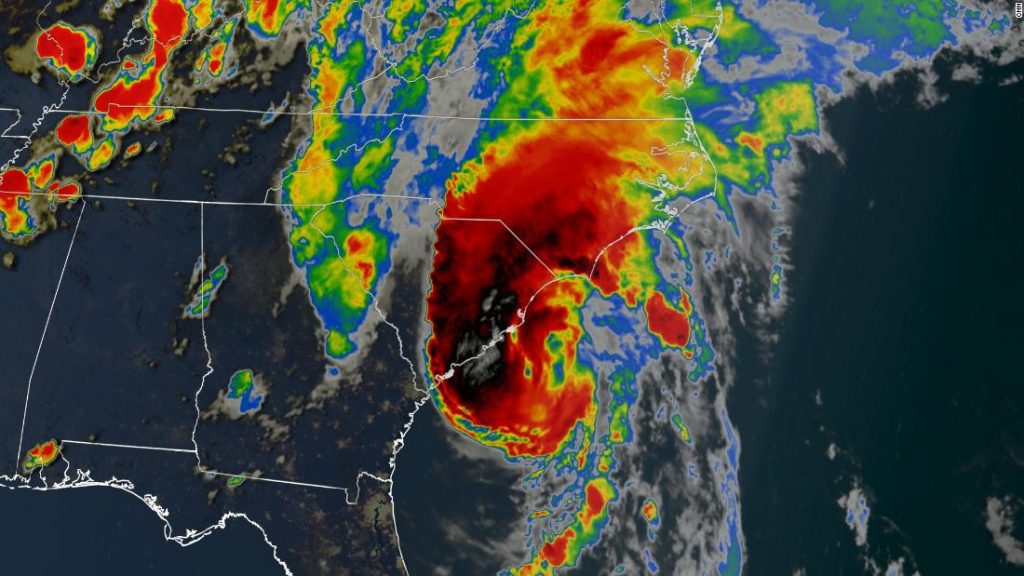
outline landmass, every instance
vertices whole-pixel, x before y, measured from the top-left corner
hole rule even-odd
[[[0,14],[19,25],[4,42],[20,141],[0,170],[0,238],[22,247],[60,238],[59,269],[30,371],[9,383],[25,394],[19,434],[27,438],[61,438],[32,447],[3,486],[49,491],[99,485],[133,494],[165,524],[165,539],[186,546],[239,519],[256,526],[285,574],[405,573],[393,493],[406,438],[424,410],[435,410],[450,431],[473,443],[518,477],[519,515],[495,535],[442,533],[437,549],[498,551],[501,574],[549,574],[564,571],[741,573],[745,559],[738,481],[740,440],[724,403],[734,375],[729,303],[747,296],[743,282],[763,284],[769,296],[758,313],[774,316],[786,305],[786,185],[796,142],[831,145],[818,111],[853,86],[926,64],[941,50],[1004,46],[1009,19],[988,7],[932,1],[857,6],[844,2],[503,2],[491,3],[157,0],[129,3],[81,1],[62,8],[15,1]],[[852,491],[842,502],[853,528],[868,519],[865,501]],[[741,261],[743,280],[716,283],[715,268]],[[32,473],[59,458],[67,463],[59,478]],[[71,371],[90,375],[90,386],[61,387]]]

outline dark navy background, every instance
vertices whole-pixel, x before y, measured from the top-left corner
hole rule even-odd
[[[1013,457],[1024,455],[1024,391],[1020,376],[1024,234],[1024,191],[1020,173],[1024,124],[1024,81],[1000,87],[999,82],[1024,73],[1024,63],[1001,68],[980,64],[984,84],[952,82],[949,77],[956,60],[944,55],[938,59],[939,91],[949,99],[923,112],[914,101],[920,87],[914,78],[904,77],[875,94],[865,89],[824,112],[830,132],[845,154],[845,164],[804,148],[802,156],[809,169],[800,180],[799,214],[791,238],[794,268],[787,280],[793,304],[778,327],[782,338],[771,351],[748,334],[739,351],[739,380],[728,404],[742,441],[740,480],[749,574],[790,574],[802,567],[810,574],[863,574],[865,553],[884,569],[890,559],[906,556],[905,574],[918,569],[924,574],[1011,574],[985,526],[987,497],[1024,496],[1024,469]],[[872,509],[866,550],[857,548],[837,501],[856,481],[865,486]],[[831,441],[840,449],[834,462],[824,456]],[[772,352],[768,362],[756,362],[759,350]]]
[[[37,574],[66,576],[193,575],[238,574],[248,576],[280,576],[284,571],[274,560],[259,531],[242,519],[229,520],[226,530],[219,530],[187,548],[164,541],[162,522],[141,502],[131,495],[112,489],[98,487],[46,492],[0,489],[0,548],[4,553],[4,574]]]
[[[810,574],[862,574],[865,554],[881,563],[902,555],[925,574],[999,574],[1011,572],[984,526],[987,497],[1023,493],[1024,471],[1012,458],[1024,454],[1024,393],[1017,370],[1020,346],[1024,197],[1018,169],[1024,123],[1024,82],[999,87],[999,80],[1024,73],[1024,63],[1001,69],[983,66],[984,84],[954,83],[948,79],[953,63],[941,57],[939,89],[949,99],[926,111],[915,105],[918,81],[905,78],[875,94],[865,90],[824,112],[831,132],[847,158],[844,166],[829,155],[800,151],[810,168],[800,181],[799,214],[791,238],[794,267],[786,281],[794,303],[777,327],[782,340],[770,351],[752,333],[739,340],[738,382],[730,401],[730,415],[742,438],[741,495],[749,574],[789,574],[802,567]],[[0,550],[4,550],[4,572],[58,574],[281,574],[257,530],[238,520],[187,550],[163,541],[162,524],[136,499],[113,490],[85,489],[50,493],[0,490]],[[25,330],[0,330],[11,377],[19,384],[4,393],[0,408],[11,431],[20,423],[25,380],[71,232],[54,231],[26,249],[18,248],[18,272],[0,271],[0,301],[24,303],[7,317]],[[472,504],[478,500],[452,482],[444,465],[427,466],[440,449],[415,433],[432,426],[425,411],[399,460],[414,467],[398,474],[397,494],[447,482],[446,498]],[[856,548],[836,500],[857,481],[867,489],[872,509],[867,549]],[[397,508],[408,524],[436,530],[439,501],[401,507]],[[430,541],[411,542],[412,529],[402,535],[413,567],[430,565]],[[13,467],[15,441],[6,432],[0,442],[3,472]],[[824,456],[833,441],[841,451],[833,462]]]

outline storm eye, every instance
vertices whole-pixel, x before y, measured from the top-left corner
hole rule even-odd
[[[505,363],[502,357],[500,345],[489,347],[482,355],[463,366],[461,372],[463,385],[469,389],[477,389],[496,379],[504,369]]]

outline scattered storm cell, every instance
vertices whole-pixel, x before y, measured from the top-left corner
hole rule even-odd
[[[225,63],[228,57],[228,51],[231,45],[239,19],[235,18],[227,21],[214,33],[215,41],[205,47],[195,61],[194,71],[196,84],[201,84],[205,82],[203,75],[213,78],[218,78],[225,73]]]
[[[650,542],[654,542],[656,537],[656,530],[660,527],[661,523],[660,513],[656,502],[652,499],[648,498],[643,503],[641,509],[641,514],[648,526],[647,533],[647,537]]]
[[[208,277],[201,282],[192,300],[186,307],[183,313],[183,317],[196,319],[203,318],[208,316],[212,303],[216,298],[219,291],[227,278],[229,271],[226,261],[221,261],[215,268],[211,270]]]
[[[262,405],[263,399],[263,395],[257,395],[253,371],[249,369],[244,369],[236,372],[232,375],[229,381],[226,399],[238,402],[238,409],[241,414],[245,414],[258,411]]]
[[[101,43],[97,29],[90,25],[77,26],[60,20],[32,35],[26,48],[33,59],[55,75],[63,86],[77,84],[92,92],[87,112],[63,114],[52,134],[45,137],[53,139],[88,172],[98,172],[110,168],[121,149],[123,139],[136,128],[156,128],[174,119],[174,108],[162,105],[174,58],[190,31],[200,31],[214,21],[225,22],[218,40],[224,49],[211,45],[204,68],[214,77],[223,64],[210,64],[227,52],[234,27],[209,0],[186,2],[182,0],[152,0],[142,7],[136,26],[142,27],[147,36],[141,52],[118,56],[113,67],[97,65]],[[18,168],[6,163],[0,177],[0,237],[19,243],[29,242],[53,223],[43,215],[47,211],[53,212],[58,204],[77,200],[83,190],[78,182],[50,182],[44,186],[24,178],[32,167],[52,152],[45,139],[36,137],[44,143],[27,151],[40,154]],[[62,153],[51,157],[51,175],[56,174]],[[142,148],[135,144],[129,146],[125,157],[136,155]]]
[[[123,156],[126,160],[134,157],[141,153],[142,149],[141,143],[135,142],[126,147]]]
[[[43,203],[51,209],[58,204],[70,204],[77,200],[81,193],[81,186],[76,182],[62,182],[54,178],[57,165],[57,157],[51,154],[43,157],[22,169],[12,168],[0,173],[0,235],[8,240],[21,241],[30,240],[40,232],[39,223],[33,209],[33,203]]]
[[[152,39],[147,52],[137,60],[125,59],[119,72],[111,82],[99,90],[93,100],[93,108],[102,114],[99,129],[118,138],[129,130],[133,122],[150,120],[161,123],[170,119],[172,110],[159,107],[159,99],[166,86],[166,74],[172,62],[172,57],[184,40],[189,28],[189,11],[177,0],[153,0],[146,14],[145,25]],[[105,153],[103,159],[92,164],[97,167],[106,165]]]
[[[29,205],[32,189],[28,178],[24,171],[16,169],[12,169],[0,174],[0,228],[7,239],[16,239],[34,234],[37,229],[34,217],[30,210]]]
[[[73,82],[78,82],[90,72],[98,57],[98,44],[96,34],[84,28],[75,27],[63,22],[58,22],[39,33],[36,42],[36,54],[58,77]]]
[[[672,414],[671,419],[672,423],[676,429],[678,435],[680,439],[687,444],[693,445],[693,438],[688,426],[684,422],[682,416],[679,414]]]
[[[60,456],[61,446],[56,440],[49,440],[36,445],[26,452],[23,462],[23,471],[30,472],[38,468],[42,468],[50,465]]]
[[[300,16],[307,10],[311,8],[311,0],[243,0],[246,7],[246,19],[249,29],[260,37],[265,38],[272,38],[280,34],[287,22],[293,15]]]

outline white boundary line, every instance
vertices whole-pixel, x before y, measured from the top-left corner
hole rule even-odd
[[[200,465],[196,468],[202,474],[227,477],[241,477],[247,480],[260,481],[305,487],[342,491],[348,493],[348,488],[339,486],[286,480],[252,475],[241,473],[230,473],[209,469]],[[179,453],[194,455],[195,449],[160,447],[114,443],[96,442],[62,439],[60,443],[88,446],[95,446],[149,451]]]
[[[172,452],[193,454],[194,450],[190,449],[174,448],[136,445],[88,441],[84,441],[61,439],[60,442],[64,443],[89,446],[95,446],[143,450],[167,452]]]
[[[108,195],[85,193],[75,199],[87,201],[91,199],[119,201],[151,202],[160,203],[175,203],[199,205],[230,206],[295,207],[304,208],[317,207],[321,208],[327,206],[344,203],[352,200],[364,198],[391,198],[423,201],[438,204],[437,199],[427,197],[407,195],[361,193],[351,195],[344,198],[325,203],[291,203],[269,202],[204,200],[165,198],[138,196]],[[52,197],[54,193],[35,191],[26,192],[18,190],[6,190],[0,189],[0,196],[33,197]]]
[[[18,117],[0,134],[0,138],[14,139],[31,140],[31,136],[21,135],[9,134],[13,128],[20,124],[22,117],[22,111],[17,108],[0,107],[0,112],[14,112]]]
[[[200,466],[199,471],[204,474],[227,477],[241,477],[247,480],[260,481],[304,487],[343,491],[348,495],[348,488],[330,485],[285,480],[245,474],[236,474],[228,473],[202,468]]]
[[[205,386],[207,378],[214,373],[212,353],[209,348],[207,334],[205,328],[205,320],[213,303],[213,295],[211,290],[210,300],[206,303],[206,307],[201,309],[199,317],[204,350],[206,354],[206,370],[202,375],[200,383],[193,396],[194,406],[196,414],[191,435],[192,444],[197,467],[202,469],[202,463],[196,436],[202,413],[199,403],[199,397]],[[200,253],[199,257],[200,271],[198,279],[197,292],[201,307],[205,299],[203,288],[207,271],[207,257],[205,249],[205,204],[200,204]]]
[[[441,115],[417,113],[387,112],[373,112],[365,113],[332,111],[326,107],[307,111],[274,111],[275,115],[296,116],[330,116],[352,118],[399,118],[491,122],[657,122],[687,121],[686,117],[665,116],[603,117],[567,117],[553,116],[547,117],[475,116]],[[64,109],[50,111],[52,113],[75,115],[106,116],[110,114],[110,107],[122,109],[167,110],[179,110],[212,113],[232,113],[264,115],[271,111],[242,108],[222,108],[166,105],[126,105],[111,103],[106,111]]]
[[[21,461],[25,427],[32,383],[45,338],[66,269],[87,203],[83,203],[66,255],[53,296],[30,372],[25,398],[22,421],[15,467],[15,473],[19,470]]]
[[[437,200],[433,198],[407,195],[377,194],[369,194],[363,193],[326,203],[299,204],[291,203],[229,201],[217,201],[182,199],[86,194],[81,195],[78,199],[86,202],[90,199],[121,201],[130,201],[200,205],[201,209],[207,205],[220,206],[287,207],[317,207],[322,208],[332,205],[345,203],[351,200],[363,198],[390,198],[420,201],[437,204]],[[501,224],[555,279],[559,277],[547,263],[543,261],[529,245],[510,227],[501,218],[449,217],[444,217],[442,207],[440,220]],[[26,192],[7,190],[0,190],[0,197],[5,195],[24,196],[53,196],[48,192]],[[201,253],[205,252],[201,238]]]
[[[452,217],[444,217],[442,213],[441,220],[471,222],[494,223],[499,223],[539,262],[554,278],[560,277],[550,268],[518,234],[501,219],[497,218]]]

